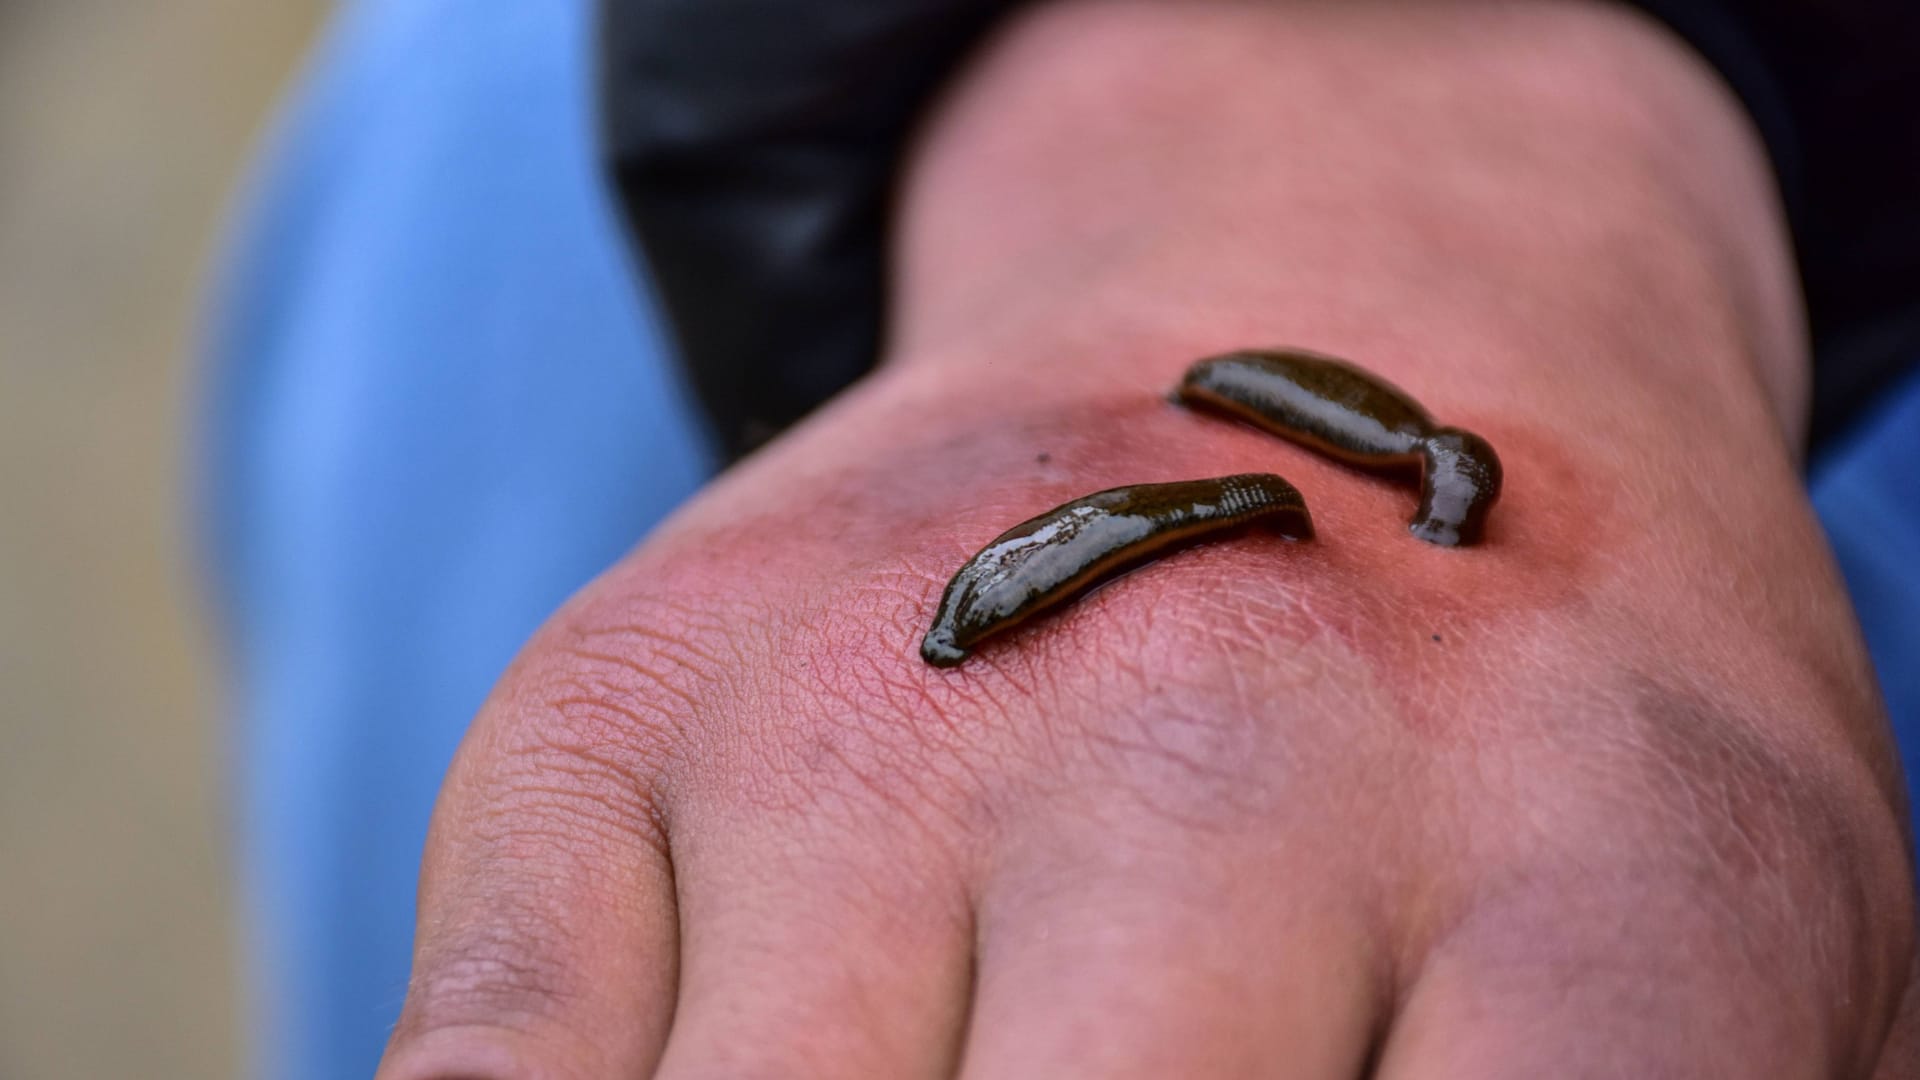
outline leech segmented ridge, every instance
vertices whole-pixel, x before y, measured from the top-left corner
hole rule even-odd
[[[1372,471],[1419,475],[1420,504],[1408,527],[1418,538],[1443,547],[1471,545],[1483,538],[1488,512],[1501,494],[1502,466],[1490,443],[1470,431],[1436,424],[1424,408],[1401,389],[1350,362],[1303,349],[1244,350],[1203,359],[1189,367],[1174,397],[1192,407],[1234,417],[1344,463]]]
[[[943,667],[959,664],[979,642],[1070,601],[1102,581],[1179,548],[1258,521],[1290,540],[1312,538],[1312,522],[1300,493],[1283,478],[1269,474],[1242,474],[1212,479],[1111,488],[1058,506],[1001,534],[963,565],[947,586],[932,625],[922,641],[921,656],[930,664]]]

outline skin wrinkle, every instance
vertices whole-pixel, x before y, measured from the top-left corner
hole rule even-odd
[[[637,801],[646,798],[663,772],[654,766],[672,755],[671,742],[658,734],[659,725],[647,724],[636,730],[562,715],[543,698],[543,707],[519,723],[488,732],[487,770],[478,780],[489,783],[541,776],[549,772],[567,773],[595,766],[598,759],[607,761],[598,794],[605,799],[622,793]]]
[[[616,745],[623,739],[646,737],[656,774],[665,775],[668,766],[701,743],[701,721],[711,700],[726,693],[723,683],[729,668],[715,651],[693,644],[700,631],[671,631],[658,628],[675,626],[674,611],[666,608],[657,619],[610,625],[587,622],[591,614],[569,608],[535,639],[557,638],[544,654],[550,662],[534,679],[547,706],[557,698],[575,698],[572,687],[603,695],[636,725],[626,731],[602,728],[592,732],[603,744]]]
[[[977,725],[967,711],[951,708],[939,686],[910,676],[912,668],[899,658],[878,651],[846,647],[874,634],[871,626],[850,625],[834,612],[845,609],[830,603],[816,627],[820,648],[798,643],[785,650],[803,657],[799,664],[806,674],[795,686],[802,698],[788,714],[838,718],[811,730],[809,738],[875,740],[884,745],[898,744],[902,756],[914,764],[898,771],[940,772],[939,763],[948,761],[978,784],[979,775],[966,750],[979,740]],[[903,618],[881,620],[903,642],[914,642],[919,628]],[[884,587],[903,613],[911,607],[903,598]]]
[[[933,782],[943,791],[974,796],[987,789],[984,770],[975,762],[977,734],[966,729],[958,718],[943,714],[929,704],[930,696],[923,687],[887,679],[884,665],[875,665],[873,673],[850,682],[805,680],[798,689],[803,699],[788,714],[828,718],[797,729],[787,742],[798,744],[787,752],[802,766],[795,770],[795,782],[807,783],[813,754],[821,751],[840,761],[860,783],[889,805],[904,804],[913,795],[936,807],[946,800],[926,797]],[[904,721],[877,725],[867,722],[877,716],[898,716]],[[889,711],[875,708],[876,699],[894,705]],[[850,748],[857,748],[863,763],[855,763]],[[967,827],[979,824],[962,820],[956,823]],[[915,707],[900,707],[902,698]],[[962,807],[973,799],[961,798]]]
[[[615,654],[570,647],[566,654],[581,661],[623,671],[629,679],[638,678],[641,688],[628,687],[620,678],[596,674],[590,670],[553,676],[557,689],[576,684],[585,694],[551,697],[550,703],[557,708],[569,705],[587,708],[598,704],[615,711],[637,729],[652,723],[671,723],[676,710],[649,700],[651,694],[667,698],[685,715],[698,715],[699,701],[694,695],[675,686],[671,681],[657,677]]]
[[[494,733],[492,749],[506,762],[539,763],[547,768],[557,764],[593,765],[603,768],[608,791],[629,791],[649,802],[685,752],[688,718],[648,700],[643,689],[587,671],[570,671],[544,677],[537,710],[531,710],[523,721]],[[621,668],[629,679],[640,681],[643,688],[656,689],[660,683],[632,668]]]
[[[653,647],[665,660],[677,667],[682,667],[705,673],[710,678],[727,670],[728,664],[718,655],[701,649],[696,643],[703,637],[698,631],[691,633],[675,633],[659,629],[653,625],[631,621],[618,625],[591,630],[576,629],[575,634],[584,644],[597,638],[610,637],[643,640]],[[691,655],[699,663],[690,663],[675,653]],[[627,666],[633,666],[633,661],[627,661]]]
[[[545,913],[532,907],[496,906],[499,916],[484,923],[424,927],[421,954],[440,958],[411,980],[408,993],[409,1007],[400,1020],[401,1033],[468,1024],[525,1032],[561,1014],[567,1003],[579,998],[571,972],[561,958],[569,954],[574,940]]]
[[[607,790],[617,790],[621,784],[630,785],[642,805],[638,807],[623,806],[609,799],[610,805],[624,814],[639,811],[644,827],[637,832],[665,858],[667,845],[661,781],[650,778],[667,775],[669,763],[657,758],[646,759],[639,768],[624,755],[609,753],[587,746],[555,747],[550,748],[566,755],[574,767],[561,766],[558,771],[582,779],[598,779]],[[628,730],[644,723],[639,716],[609,704],[599,696],[555,698],[553,707],[569,718],[570,725],[577,722],[575,717],[610,713]],[[524,790],[538,790],[528,785]]]
[[[1006,768],[992,742],[954,720],[934,724],[894,723],[876,726],[865,722],[874,713],[872,699],[855,690],[840,690],[828,683],[809,690],[815,701],[833,702],[822,710],[805,706],[787,710],[789,715],[814,715],[838,718],[797,729],[792,738],[801,741],[791,779],[796,786],[819,788],[824,776],[807,768],[818,753],[838,763],[880,804],[917,822],[927,839],[942,845],[958,836],[974,849],[997,833],[997,806],[1018,800],[1002,790],[1013,771]],[[946,830],[937,827],[912,808],[916,800],[944,815]],[[931,737],[935,729],[948,733],[944,742]],[[912,718],[923,714],[902,710],[895,715]],[[956,865],[968,863],[970,857],[955,859]]]
[[[944,828],[931,824],[921,811],[921,807],[944,808],[946,800],[926,799],[916,785],[904,782],[905,772],[897,766],[857,763],[841,744],[828,734],[815,737],[812,744],[819,752],[805,763],[809,766],[822,759],[830,760],[838,766],[837,773],[850,777],[866,797],[913,826],[913,830],[925,843],[941,847],[949,833],[969,834],[965,820],[956,813],[950,817]],[[824,784],[818,782],[834,775],[809,768],[797,771],[794,779],[806,785],[811,796],[831,798],[839,793],[830,780]]]
[[[451,775],[435,833],[453,829],[466,851],[481,852],[494,871],[484,902],[494,917],[481,921],[422,920],[418,971],[427,973],[411,987],[401,1031],[429,1032],[467,1027],[532,1035],[566,1019],[592,993],[578,982],[582,928],[564,915],[584,893],[594,896],[604,917],[630,917],[644,923],[652,916],[625,898],[649,895],[634,876],[603,864],[597,855],[609,844],[633,843],[654,854],[653,871],[670,882],[664,821],[638,767],[624,755],[607,756],[600,747],[632,747],[630,728],[609,739],[605,722],[562,718],[548,705],[530,712],[530,722],[493,729],[483,743],[464,747]],[[423,912],[462,884],[437,872],[431,848],[422,883]],[[495,698],[538,698],[523,683],[536,677],[535,666],[517,665],[511,682]],[[480,807],[461,799],[459,793],[485,787],[497,796]],[[573,864],[563,880],[550,872],[556,858]],[[476,759],[489,762],[484,773],[474,773]],[[464,806],[460,814],[448,814],[448,803]]]
[[[889,711],[874,708],[875,693],[864,677],[842,682],[803,679],[796,691],[802,695],[793,705],[777,710],[776,715],[797,718],[798,722],[735,741],[728,751],[703,764],[702,769],[763,778],[750,788],[735,780],[727,789],[770,815],[803,815],[820,810],[829,801],[846,797],[848,781],[871,801],[916,822],[922,837],[930,844],[949,834],[922,817],[916,806],[938,809],[951,801],[940,796],[951,790],[966,790],[970,769],[963,764],[972,755],[964,747],[951,754],[928,738],[927,727],[910,721],[921,715],[917,710]]]
[[[1095,705],[1091,712],[1081,709],[1048,709],[1048,715],[1089,715],[1089,717],[1114,717],[1114,715],[1123,715],[1123,711],[1114,711],[1113,705],[1121,705],[1121,696],[1114,694],[1110,707],[1099,707]],[[1084,740],[1090,736],[1083,730],[1078,730],[1070,737],[1074,740]],[[858,698],[858,689],[848,693],[850,698]],[[1058,734],[1055,735],[1054,744],[1058,745]],[[1181,634],[1182,639],[1188,634]],[[1145,741],[1152,745],[1152,740]],[[949,725],[955,721],[947,721]]]

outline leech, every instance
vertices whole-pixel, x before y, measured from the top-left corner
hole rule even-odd
[[[1483,537],[1487,514],[1501,493],[1502,469],[1496,453],[1486,439],[1460,428],[1436,425],[1425,409],[1398,388],[1346,361],[1301,350],[1241,351],[1201,360],[1189,369],[1175,395],[1181,403],[1230,415],[1347,464],[1382,473],[1419,477],[1421,503],[1409,526],[1415,537],[1440,546],[1472,545]]]
[[[961,567],[944,591],[934,622],[922,642],[921,655],[932,666],[958,665],[979,642],[1070,600],[1116,574],[1208,536],[1261,520],[1288,540],[1307,540],[1314,532],[1301,494],[1283,478],[1268,474],[1244,474],[1212,479],[1114,488],[1071,501],[1004,532]]]

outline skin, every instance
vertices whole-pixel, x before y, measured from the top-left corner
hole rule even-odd
[[[1904,1080],[1915,1076],[1912,882],[1899,777],[1857,633],[1795,473],[1807,365],[1786,244],[1765,161],[1735,102],[1693,55],[1618,6],[1557,3],[1101,3],[1033,8],[989,47],[930,123],[902,187],[890,362],[883,371],[726,476],[557,614],[503,677],[448,772],[423,863],[414,972],[381,1078],[1274,1076],[1315,1080],[1576,1077]],[[1066,608],[1020,648],[984,650],[957,672],[929,669],[913,646],[950,572],[1003,524],[1126,475],[1203,476],[1270,466],[1270,437],[1163,406],[1167,357],[1207,355],[1260,339],[1306,341],[1354,357],[1498,444],[1512,462],[1492,544],[1448,552],[1405,541],[1393,491],[1343,481],[1343,466],[1306,455],[1290,477],[1344,528],[1289,551],[1285,574],[1254,544],[1205,545]]]
[[[1386,473],[1412,473],[1419,477],[1422,501],[1408,528],[1419,539],[1443,547],[1477,544],[1483,537],[1487,515],[1500,493],[1503,467],[1489,442],[1469,431],[1435,424],[1423,408],[1398,388],[1349,362],[1301,350],[1251,350],[1201,360],[1189,368],[1175,394],[1181,403],[1231,416],[1349,464]]]
[[[1182,547],[1259,520],[1268,522],[1278,534],[1291,540],[1312,539],[1312,522],[1300,493],[1282,478],[1268,474],[1247,474],[1206,480],[1139,485],[1111,489],[1068,502],[1002,533],[958,570],[942,595],[939,610],[921,645],[921,657],[936,667],[958,666],[978,643],[1069,601],[1104,580]]]

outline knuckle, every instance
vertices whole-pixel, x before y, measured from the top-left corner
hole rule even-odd
[[[1754,710],[1687,689],[1637,679],[1624,700],[1576,713],[1551,761],[1516,759],[1509,764],[1541,776],[1519,782],[1516,805],[1488,804],[1502,819],[1497,849],[1502,872],[1482,881],[1504,881],[1510,895],[1549,901],[1565,913],[1588,912],[1581,933],[1639,947],[1652,943],[1681,949],[1721,971],[1743,970],[1781,987],[1819,992],[1807,1001],[1856,999],[1866,1008],[1895,994],[1911,944],[1911,890],[1897,822],[1888,814],[1865,764],[1784,740]],[[1629,925],[1616,918],[1629,905],[1641,915]]]
[[[395,1037],[396,1043],[419,1040],[431,1032],[453,1029],[490,1029],[508,1032],[533,1032],[562,1015],[580,993],[564,960],[570,945],[563,928],[541,909],[509,898],[499,898],[485,921],[468,924],[422,926],[413,975]]]
[[[1004,683],[961,690],[926,668],[918,653],[928,589],[938,585],[910,570],[895,575],[873,575],[852,588],[808,602],[789,614],[789,624],[776,648],[781,679],[767,687],[766,703],[786,719],[769,739],[755,742],[761,765],[777,773],[798,773],[815,779],[839,775],[875,795],[891,799],[947,777],[956,763],[979,749],[983,725],[961,723],[969,715],[979,715],[980,702],[1005,696]]]
[[[455,816],[465,841],[481,845],[497,859],[567,851],[596,842],[637,841],[658,850],[665,850],[664,789],[677,746],[656,727],[628,722],[631,712],[593,701],[575,705],[563,696],[549,705],[488,726],[478,746],[464,748],[451,777]]]
[[[577,759],[543,760],[524,758],[509,762],[496,774],[483,802],[461,807],[455,818],[463,844],[490,863],[508,869],[518,865],[564,864],[572,879],[608,895],[615,893],[622,883],[608,874],[607,853],[644,850],[660,860],[667,859],[669,827],[665,805],[654,791],[629,783],[623,774],[610,776],[597,764],[580,765]]]
[[[541,631],[499,697],[505,708],[489,710],[496,722],[487,725],[488,742],[503,767],[519,771],[519,781],[651,792],[668,783],[714,737],[714,717],[729,713],[728,702],[738,695],[734,680],[747,669],[734,638],[710,611],[692,602],[649,598],[643,602],[602,603],[564,612]]]
[[[669,809],[675,783],[699,749],[707,691],[698,680],[659,665],[647,651],[632,647],[621,629],[588,629],[558,619],[536,641],[480,717],[454,763],[434,830],[435,838],[504,869],[570,859],[573,879],[592,884],[605,874],[596,853],[645,847],[666,860]],[[648,642],[668,637],[667,632],[649,627]]]
[[[1855,760],[1821,756],[1809,747],[1783,745],[1750,713],[1694,692],[1644,685],[1637,691],[1629,728],[1654,821],[1684,841],[1705,875],[1739,886],[1750,904],[1757,893],[1795,912],[1818,900],[1837,914],[1861,909],[1883,856],[1900,848],[1896,826],[1875,799],[1858,797],[1873,786],[1863,765]]]

